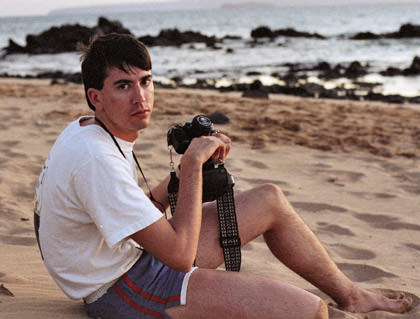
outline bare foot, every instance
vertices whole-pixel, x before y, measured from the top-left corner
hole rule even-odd
[[[402,313],[408,311],[413,301],[411,297],[407,296],[407,298],[404,293],[399,293],[394,296],[390,297],[386,297],[360,288],[356,288],[353,294],[349,296],[349,300],[346,304],[339,305],[339,308],[346,311],[364,313],[379,310],[395,313]]]

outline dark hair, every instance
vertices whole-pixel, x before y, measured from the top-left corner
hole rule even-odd
[[[98,37],[93,39],[89,46],[79,46],[79,50],[82,51],[81,62],[81,71],[84,87],[87,103],[92,110],[96,110],[90,101],[87,94],[88,89],[92,88],[100,90],[103,88],[104,81],[108,74],[109,69],[116,67],[128,73],[131,66],[137,67],[144,70],[148,71],[152,69],[152,65],[150,56],[146,46],[132,35],[124,34],[110,33],[110,34]]]

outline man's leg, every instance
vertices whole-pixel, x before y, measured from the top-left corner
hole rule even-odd
[[[260,235],[264,235],[267,245],[276,257],[288,267],[333,298],[341,309],[354,312],[367,312],[375,310],[383,310],[393,312],[402,312],[408,308],[411,303],[411,299],[400,296],[395,299],[391,299],[366,291],[354,283],[339,270],[315,235],[297,214],[278,186],[267,184],[235,196],[235,202],[240,236],[243,245]],[[197,266],[205,268],[215,268],[223,262],[223,254],[219,244],[218,222],[215,203],[205,205],[203,209],[203,223],[197,258]]]
[[[189,280],[186,305],[166,309],[169,316],[174,319],[253,319],[257,318],[312,319],[328,319],[328,309],[324,302],[316,296],[296,287],[273,280],[249,274],[221,271],[223,270],[203,269],[199,268],[193,272]]]

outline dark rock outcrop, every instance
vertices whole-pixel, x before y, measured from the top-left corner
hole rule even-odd
[[[365,40],[380,39],[381,37],[382,36],[371,32],[360,32],[356,34],[353,36],[349,38],[352,40]]]
[[[223,112],[217,111],[208,115],[207,115],[214,124],[226,124],[230,123],[230,120]]]
[[[390,33],[386,35],[386,37],[391,38],[413,38],[420,37],[420,25],[414,25],[409,23],[401,26],[398,32]]]
[[[92,28],[76,24],[72,25],[68,24],[57,27],[53,27],[37,35],[28,34],[26,38],[26,46],[21,46],[10,39],[9,42],[9,46],[5,47],[4,50],[6,55],[19,53],[38,54],[51,54],[76,51],[78,43],[88,44],[91,38],[96,35],[102,35],[114,32],[118,33],[131,34],[129,30],[123,27],[119,21],[112,21],[100,16],[97,26]]]
[[[268,93],[265,89],[263,85],[260,80],[256,80],[251,84],[250,84],[248,89],[247,89],[243,92],[242,97],[260,98],[264,99],[268,99]]]
[[[187,43],[205,43],[207,47],[214,47],[217,41],[216,37],[212,36],[207,36],[202,34],[198,32],[190,31],[181,32],[176,28],[172,29],[167,29],[161,30],[159,34],[156,37],[148,35],[137,38],[148,46],[180,46]]]
[[[261,38],[268,38],[272,39],[276,37],[274,32],[268,27],[264,26],[260,26],[252,30],[250,36],[255,40]]]
[[[268,38],[272,40],[277,37],[283,36],[284,37],[301,37],[310,38],[325,39],[325,37],[317,33],[313,33],[305,32],[298,31],[292,28],[273,30],[266,26],[260,26],[250,31],[252,32],[250,33],[251,37],[256,41],[259,39]]]
[[[388,67],[385,71],[381,71],[380,74],[386,76],[396,76],[400,75],[409,76],[413,76],[420,75],[420,57],[416,56],[415,56],[411,64],[408,68],[402,70],[398,68],[394,67]]]
[[[420,57],[416,56],[415,56],[409,68],[405,69],[404,68],[403,74],[406,75],[419,75],[420,73]]]
[[[355,40],[373,40],[385,38],[392,39],[415,38],[420,38],[420,25],[415,25],[408,23],[402,25],[398,31],[389,33],[379,34],[374,33],[370,32],[360,32],[349,38]]]
[[[362,66],[360,62],[356,61],[354,61],[349,65],[345,71],[345,76],[349,78],[356,78],[367,74],[367,72],[366,68]]]

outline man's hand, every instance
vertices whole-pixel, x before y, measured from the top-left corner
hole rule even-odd
[[[181,164],[180,185],[178,195],[178,200],[173,218],[169,221],[164,218],[160,219],[151,225],[130,236],[146,250],[171,268],[185,272],[189,271],[196,257],[197,250],[201,227],[202,217],[202,168],[204,163],[210,158],[216,161],[224,161],[229,153],[231,145],[231,140],[225,134],[215,133],[211,136],[203,136],[193,139],[181,159]],[[163,190],[163,186],[160,186],[158,192],[160,199],[167,192]],[[165,184],[167,185],[168,177]]]
[[[230,150],[231,146],[231,141],[229,137],[221,133],[215,133],[210,136],[203,136],[196,138],[192,139],[192,140],[184,155],[189,160],[196,160],[203,164],[210,158],[212,158],[214,162],[224,162]]]

